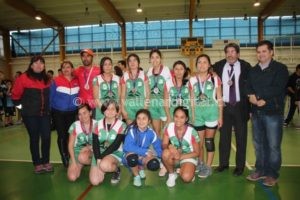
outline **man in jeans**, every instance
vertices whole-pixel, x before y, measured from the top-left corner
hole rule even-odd
[[[255,168],[257,169],[246,178],[251,181],[256,181],[260,179],[264,179],[263,184],[267,186],[274,186],[277,182],[281,165],[281,145],[283,129],[284,100],[285,94],[285,90],[288,79],[288,72],[287,67],[283,64],[273,60],[273,45],[270,41],[265,40],[258,42],[256,49],[258,63],[250,70],[247,85],[248,94],[249,100],[252,105],[252,114],[253,136],[256,159]]]

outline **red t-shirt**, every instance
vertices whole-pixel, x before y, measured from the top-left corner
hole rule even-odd
[[[96,107],[93,96],[93,80],[96,76],[100,74],[100,67],[98,66],[91,66],[93,67],[89,69],[85,68],[87,67],[81,66],[74,71],[74,75],[77,77],[79,84],[80,89],[79,94],[79,98],[81,99],[82,103],[88,103],[92,109]]]

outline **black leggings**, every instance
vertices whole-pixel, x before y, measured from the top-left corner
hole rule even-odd
[[[32,158],[33,165],[37,165],[49,163],[50,151],[50,144],[51,140],[50,129],[50,117],[51,116],[48,115],[44,116],[22,116],[23,120],[24,123],[30,138],[30,150]],[[40,137],[41,139],[41,157],[40,154]]]
[[[76,119],[76,117],[77,111],[60,111],[53,109],[52,110],[52,115],[56,130],[58,135],[57,142],[58,146],[61,156],[70,154],[68,152],[68,142],[69,134],[68,132],[69,128]]]

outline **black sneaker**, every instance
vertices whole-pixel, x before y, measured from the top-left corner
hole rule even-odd
[[[111,180],[111,184],[115,184],[119,183],[120,179],[120,176],[121,172],[120,167],[118,167],[116,172],[113,172]]]

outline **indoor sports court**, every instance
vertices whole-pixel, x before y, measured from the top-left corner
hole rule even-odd
[[[45,70],[52,71],[53,77],[57,77],[63,61],[71,61],[76,69],[82,65],[82,50],[91,49],[92,63],[99,67],[102,57],[110,57],[115,68],[121,60],[126,60],[128,55],[133,53],[138,55],[140,60],[139,67],[146,72],[151,68],[150,51],[158,48],[162,53],[162,63],[171,70],[175,61],[182,60],[190,70],[192,77],[197,71],[196,57],[203,54],[209,55],[212,64],[225,58],[224,48],[227,44],[234,43],[240,47],[239,57],[254,66],[258,63],[256,48],[258,41],[269,40],[274,46],[273,59],[287,66],[289,75],[295,72],[296,66],[300,64],[300,0],[163,0],[126,0],[54,0],[50,1],[34,0],[0,0],[0,82],[1,86],[0,97],[0,199],[6,200],[75,199],[119,200],[128,199],[133,200],[172,199],[177,200],[188,199],[204,199],[208,200],[225,199],[266,200],[297,200],[300,195],[300,123],[299,108],[296,108],[292,120],[284,125],[281,149],[282,153],[282,163],[278,182],[272,187],[265,186],[262,179],[254,183],[245,179],[255,168],[255,152],[253,144],[251,119],[248,123],[248,130],[245,168],[242,175],[234,176],[235,164],[236,143],[233,130],[230,154],[229,169],[222,172],[214,171],[219,165],[219,150],[220,130],[216,131],[215,140],[216,148],[212,166],[212,175],[204,179],[199,178],[195,172],[195,179],[190,183],[184,183],[181,178],[177,178],[176,186],[170,188],[165,184],[169,176],[159,177],[157,172],[146,170],[146,178],[142,180],[142,187],[132,185],[133,177],[129,169],[121,165],[121,178],[119,183],[115,185],[111,184],[112,173],[106,173],[103,183],[94,187],[89,180],[89,166],[84,167],[79,178],[74,182],[68,181],[67,170],[63,165],[57,143],[58,133],[51,129],[50,163],[54,166],[54,172],[35,174],[29,144],[29,136],[18,110],[10,118],[6,116],[4,94],[7,80],[14,82],[18,73],[25,72],[32,56],[42,55],[45,60]],[[284,113],[287,117],[290,106],[290,97],[286,96]]]

